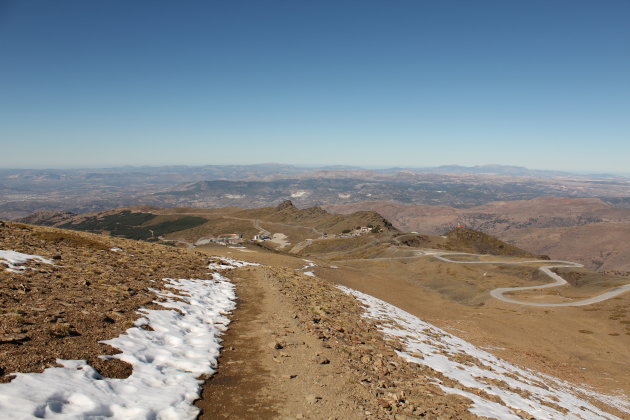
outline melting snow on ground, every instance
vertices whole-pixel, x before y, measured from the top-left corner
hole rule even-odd
[[[21,265],[31,260],[51,265],[54,265],[53,261],[37,255],[31,255],[18,252],[10,250],[0,250],[0,263],[1,263],[7,266],[6,270],[12,272],[19,273],[24,271],[28,269],[28,267]]]
[[[249,250],[248,251],[247,247],[243,246],[228,246],[229,249],[235,249],[241,252],[245,252],[246,253],[253,252]]]
[[[165,290],[154,290],[164,310],[140,309],[141,318],[121,336],[104,342],[122,350],[120,354],[102,357],[117,358],[133,365],[132,375],[125,379],[104,378],[83,360],[57,360],[64,367],[48,368],[42,373],[18,373],[11,383],[0,384],[0,418],[24,419],[39,418],[79,419],[92,418],[155,419],[194,419],[200,411],[192,404],[199,396],[202,380],[197,378],[214,373],[221,346],[219,337],[227,328],[229,321],[227,314],[235,308],[235,292],[230,280],[214,272],[211,280],[193,279],[165,279],[167,286]],[[229,259],[220,259],[232,268],[255,264]],[[3,251],[2,259],[14,263],[25,258]],[[142,329],[142,325],[150,325],[153,331]]]
[[[399,338],[404,347],[398,354],[408,361],[428,366],[458,384],[456,388],[436,379],[436,383],[446,392],[466,396],[472,401],[471,412],[477,415],[500,419],[520,419],[519,414],[528,413],[531,417],[549,419],[618,419],[590,403],[587,399],[598,400],[625,413],[630,413],[630,403],[625,396],[613,396],[600,394],[588,389],[578,387],[555,378],[527,369],[517,367],[390,304],[352,289],[340,286],[341,290],[352,295],[367,307],[365,316],[381,322],[381,330],[387,335]],[[502,403],[493,402],[499,397]]]
[[[209,264],[208,268],[215,270],[229,270],[242,267],[249,266],[260,266],[260,264],[256,263],[249,262],[236,260],[228,257],[212,257],[220,262],[213,262]]]
[[[312,277],[316,277],[315,273],[312,270],[306,271],[303,270],[307,270],[310,268],[317,267],[317,264],[316,264],[312,261],[305,259],[302,260],[307,263],[304,267],[300,268],[299,270],[303,271],[303,274]]]

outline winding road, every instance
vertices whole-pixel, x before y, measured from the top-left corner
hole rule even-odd
[[[554,268],[580,268],[584,265],[577,263],[568,261],[556,260],[515,260],[511,261],[501,260],[456,261],[446,257],[449,256],[464,256],[483,257],[488,255],[454,252],[443,252],[431,250],[417,250],[415,256],[397,257],[389,257],[373,258],[369,260],[389,260],[412,259],[427,256],[432,257],[444,262],[458,264],[490,264],[513,265],[532,263],[544,263],[545,265],[537,269],[552,279],[553,282],[546,284],[530,286],[510,287],[496,288],[490,291],[491,296],[501,301],[508,303],[530,306],[547,307],[561,307],[584,306],[604,301],[620,295],[626,292],[630,291],[630,284],[615,287],[599,295],[589,298],[575,301],[560,303],[543,303],[522,301],[506,297],[505,294],[519,291],[532,290],[562,286],[569,283],[559,275],[550,270]]]
[[[487,260],[473,261],[458,261],[447,258],[446,255],[459,255],[480,257],[482,255],[463,253],[451,253],[429,252],[423,251],[425,255],[429,255],[441,261],[458,264],[512,264],[541,263],[550,264],[539,267],[538,270],[542,272],[553,280],[551,283],[540,285],[503,288],[497,288],[490,291],[491,296],[504,302],[530,306],[553,307],[582,306],[588,305],[604,301],[617,296],[630,290],[630,284],[619,286],[612,289],[597,296],[585,299],[570,302],[558,303],[542,303],[521,301],[504,296],[505,294],[520,291],[531,290],[556,287],[568,284],[566,280],[559,275],[550,270],[554,268],[580,268],[584,266],[578,263],[567,261],[532,260],[518,261]]]

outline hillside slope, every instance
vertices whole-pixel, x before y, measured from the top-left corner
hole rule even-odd
[[[618,419],[630,413],[630,405],[625,396],[598,393],[628,388],[627,336],[617,333],[626,326],[627,294],[588,310],[524,307],[494,300],[487,291],[500,285],[539,282],[531,267],[512,268],[491,263],[470,267],[441,261],[412,247],[395,244],[396,232],[332,240],[352,242],[361,237],[383,242],[371,245],[392,258],[348,259],[333,264],[321,259],[309,260],[252,245],[232,248],[208,243],[191,250],[68,230],[0,222],[0,283],[5,314],[0,319],[4,339],[0,343],[5,382],[0,385],[0,416],[47,417],[59,414],[127,418],[194,418],[201,409],[202,418],[345,418],[352,419],[439,418],[565,418],[567,413],[583,419]],[[563,299],[612,287],[624,279],[595,278],[597,285],[588,284],[593,274],[584,272],[574,278]],[[443,239],[479,249],[489,243],[509,253],[517,252],[474,232],[460,231]],[[599,391],[568,384],[565,380],[595,386]],[[538,301],[558,298],[552,294],[529,297]],[[191,405],[203,386],[202,399]],[[268,211],[273,214],[287,211],[283,208]]]
[[[25,223],[32,222],[40,225],[57,227],[94,233],[104,233],[119,237],[192,246],[223,234],[242,234],[244,240],[252,240],[255,235],[262,234],[270,236],[279,235],[280,241],[270,241],[270,247],[296,245],[306,240],[317,239],[328,235],[332,236],[361,227],[369,227],[380,232],[396,232],[395,228],[378,213],[370,211],[361,211],[345,215],[331,214],[319,207],[300,209],[294,206],[291,201],[287,200],[276,206],[258,209],[244,209],[233,207],[217,209],[195,209],[183,208],[165,209],[143,206],[114,209],[101,212],[81,214],[45,212],[36,213],[20,220]]]
[[[55,366],[57,359],[85,359],[105,376],[124,377],[129,374],[129,365],[116,360],[103,360],[97,356],[116,354],[115,349],[99,342],[120,335],[140,316],[136,311],[140,306],[154,308],[155,295],[147,289],[158,286],[162,278],[175,276],[199,278],[206,273],[207,257],[163,246],[79,232],[19,224],[0,224],[0,250],[13,253],[18,260],[26,258],[19,255],[36,255],[44,259],[17,264],[25,268],[10,271],[5,270],[6,262],[0,258],[0,305],[4,316],[0,317],[1,344],[3,357],[0,362],[1,381],[6,381],[12,372],[37,372],[47,367]]]
[[[630,243],[625,239],[630,229],[630,209],[615,208],[596,198],[575,198],[541,197],[529,200],[494,202],[467,209],[460,209],[442,206],[411,205],[389,202],[368,202],[329,206],[324,206],[330,211],[342,214],[363,210],[376,211],[402,231],[414,231],[442,236],[460,222],[469,228],[484,232],[535,254],[545,254],[553,258],[577,261],[593,269],[613,271],[630,271]]]

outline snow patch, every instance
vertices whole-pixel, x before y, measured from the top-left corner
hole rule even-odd
[[[308,269],[318,266],[313,261],[305,259],[302,260],[307,263],[306,265],[299,269],[297,270],[303,271],[304,276],[305,275],[312,277],[316,277],[315,273],[311,270]],[[304,271],[305,270],[309,270],[310,271]]]
[[[493,418],[503,420],[522,420],[522,417],[516,415],[507,407],[495,402],[487,400],[473,393],[456,388],[447,387],[438,383],[438,386],[445,392],[451,394],[457,394],[469,398],[472,402],[472,406],[469,410],[470,412],[479,416]]]
[[[31,260],[50,265],[54,265],[53,261],[37,255],[26,254],[10,250],[0,250],[0,263],[1,263],[7,266],[6,270],[11,272],[18,273],[23,272],[29,268],[25,266],[21,265]]]
[[[242,267],[249,266],[260,266],[261,264],[243,261],[234,259],[227,257],[212,257],[221,262],[211,262],[208,267],[213,270],[229,270]]]
[[[337,286],[343,291],[353,296],[367,307],[364,316],[381,322],[381,331],[400,340],[405,348],[397,353],[409,362],[425,365],[440,373],[445,377],[459,384],[458,389],[448,386],[436,378],[437,384],[446,392],[464,395],[472,400],[471,412],[477,415],[500,419],[519,418],[517,411],[521,410],[536,418],[555,419],[616,419],[619,418],[596,407],[588,401],[595,400],[630,414],[630,402],[625,395],[605,395],[583,387],[578,387],[551,376],[513,365],[396,307],[378,299],[349,288]],[[491,396],[500,398],[501,403],[494,402],[471,391],[481,391]]]
[[[316,264],[312,261],[305,259],[302,260],[307,263],[304,267],[300,268],[300,270],[306,270],[313,267],[317,267],[317,264]]]
[[[119,337],[103,342],[120,349],[123,353],[103,358],[117,358],[133,365],[133,373],[126,379],[104,378],[83,360],[57,360],[64,367],[48,368],[42,373],[18,373],[12,382],[0,385],[0,417],[18,419],[42,418],[69,419],[102,418],[148,419],[170,419],[195,418],[200,410],[192,404],[199,397],[202,380],[196,379],[201,375],[214,373],[220,348],[219,335],[226,330],[230,319],[225,315],[235,308],[234,286],[224,277],[215,272],[212,280],[190,279],[165,279],[172,290],[154,291],[164,301],[160,304],[172,310],[159,310],[139,309],[144,316],[136,321],[136,327],[131,328]],[[154,331],[147,331],[138,326],[150,324]]]
[[[239,251],[239,252],[243,252],[247,253],[252,252],[254,252],[250,250],[246,248],[248,247],[241,246],[237,247],[238,246],[228,246],[229,249],[235,249]]]

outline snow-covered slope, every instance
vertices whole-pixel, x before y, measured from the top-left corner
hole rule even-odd
[[[624,395],[616,396],[605,395],[567,383],[556,378],[513,365],[400,309],[381,300],[349,288],[338,286],[342,290],[358,299],[366,308],[365,316],[378,321],[384,334],[398,338],[404,347],[398,354],[409,362],[425,365],[438,372],[434,381],[447,393],[463,395],[472,401],[471,412],[477,415],[504,420],[527,418],[554,419],[619,419],[601,408],[606,405],[615,408],[621,412],[630,414],[630,403]]]

